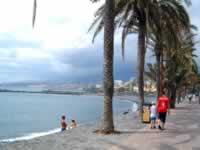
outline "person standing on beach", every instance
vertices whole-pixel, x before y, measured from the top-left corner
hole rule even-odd
[[[61,131],[65,131],[67,127],[67,122],[66,124],[65,118],[66,118],[64,114],[61,118]]]
[[[159,123],[158,127],[160,130],[164,130],[164,126],[165,126],[167,111],[169,115],[170,111],[170,102],[169,98],[165,95],[165,92],[163,92],[163,95],[159,97],[157,104],[157,109],[158,113]]]

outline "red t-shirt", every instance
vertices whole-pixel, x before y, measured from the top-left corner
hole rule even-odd
[[[158,112],[167,112],[168,108],[169,104],[170,106],[170,101],[168,97],[164,95],[160,97],[159,96],[158,103]]]

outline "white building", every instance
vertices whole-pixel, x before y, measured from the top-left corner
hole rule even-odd
[[[123,85],[123,81],[121,80],[114,80],[114,87],[117,88],[124,86]]]
[[[138,86],[133,86],[133,92],[134,92],[138,93],[139,91]]]
[[[102,88],[102,84],[96,84],[96,86],[94,87],[98,88]]]

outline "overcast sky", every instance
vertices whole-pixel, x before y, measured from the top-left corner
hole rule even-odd
[[[32,12],[33,0],[0,0],[0,16],[1,20],[0,27],[0,83],[36,81],[65,82],[97,82],[102,80],[103,66],[103,48],[102,44],[103,39],[101,34],[93,45],[91,42],[91,33],[86,33],[94,17],[93,16],[94,12],[100,4],[93,4],[88,0],[73,0],[69,1],[65,0],[38,0],[38,5],[36,22],[34,30],[32,27]],[[115,60],[114,64],[115,79],[120,79],[127,80],[136,74],[136,69],[137,41],[135,36],[129,38],[127,43],[125,63],[122,61],[120,45],[120,37],[118,34],[115,38]],[[200,6],[200,0],[192,0],[193,4],[189,9],[193,25],[194,24],[200,29],[200,14],[197,13]],[[148,51],[147,61],[152,61],[153,59]],[[198,59],[198,63],[200,64],[200,59]],[[198,35],[197,39],[200,39]]]

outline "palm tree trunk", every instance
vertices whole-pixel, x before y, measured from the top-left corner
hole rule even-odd
[[[114,84],[113,79],[113,66],[114,44],[114,9],[115,3],[114,5],[114,0],[106,0],[105,6],[104,23],[104,110],[102,124],[102,132],[106,133],[110,133],[114,131],[113,114],[112,97],[113,99],[113,88]]]
[[[36,18],[37,4],[37,0],[34,0],[33,10],[32,23],[32,27],[34,27]]]
[[[140,20],[139,23],[139,27],[138,44],[138,87],[139,91],[140,105],[140,111],[141,121],[142,119],[143,108],[144,100],[144,74],[143,76],[144,71],[145,59],[146,48],[145,43],[146,45],[145,41],[146,43],[145,39],[146,35],[146,25],[145,18],[144,20]]]
[[[160,80],[160,63],[161,65],[160,61],[160,57],[161,57],[159,48],[158,47],[157,45],[155,50],[156,58],[156,66],[157,64],[156,71],[156,77],[157,91],[157,99],[161,96],[160,93],[160,83],[161,85]]]
[[[170,104],[170,108],[175,109],[176,105],[176,87],[173,85],[171,88],[171,94],[170,101],[171,99]]]
[[[160,61],[160,95],[163,95],[164,85],[164,63],[163,65],[164,62],[163,57],[164,53],[163,55],[163,50],[161,50]]]
[[[179,88],[178,93],[178,103],[177,101],[178,105],[181,101],[181,90]]]

